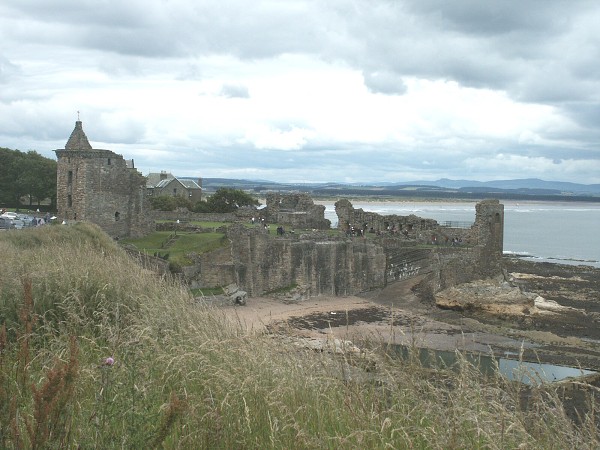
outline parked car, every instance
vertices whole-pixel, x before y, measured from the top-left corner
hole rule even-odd
[[[19,229],[35,226],[35,224],[31,222],[34,220],[34,216],[23,215],[18,217],[20,218],[14,221],[16,228]]]
[[[15,212],[4,212],[0,217],[9,219],[14,220],[19,218],[18,214]]]
[[[12,219],[5,217],[0,217],[0,229],[4,229],[2,230],[9,229],[15,229],[16,227],[14,222]]]

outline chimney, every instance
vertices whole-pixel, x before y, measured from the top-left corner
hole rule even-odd
[[[160,176],[160,180],[163,181],[161,180],[165,180],[167,179],[167,175],[166,171],[161,171]]]

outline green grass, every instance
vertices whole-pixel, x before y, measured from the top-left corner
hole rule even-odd
[[[191,253],[201,254],[207,252],[212,251],[228,244],[223,233],[212,232],[208,233],[175,232],[165,231],[157,231],[147,236],[137,239],[125,239],[121,241],[122,243],[134,245],[137,249],[150,255],[158,255],[164,257],[168,256],[169,262],[179,266],[184,266],[192,264],[192,260],[187,256]]]
[[[249,330],[224,316],[222,311],[195,304],[188,289],[174,279],[162,278],[137,266],[111,239],[91,224],[62,227],[48,227],[0,233],[0,448],[147,448],[182,449],[244,448],[301,449],[343,448],[496,449],[599,448],[594,417],[583,415],[578,426],[565,417],[557,387],[545,386],[528,391],[529,408],[522,409],[523,388],[498,378],[483,378],[465,359],[457,371],[421,367],[415,357],[407,360],[388,358],[381,353],[343,354],[309,351],[279,336]],[[113,365],[106,365],[106,357],[114,358]]]
[[[227,245],[227,241],[224,233],[216,232],[198,233],[183,231],[157,231],[141,238],[131,239],[123,239],[121,242],[125,244],[130,244],[134,246],[139,250],[150,255],[156,255],[167,258],[174,268],[180,267],[192,264],[194,262],[187,256],[191,253],[195,253],[200,254],[212,251]],[[195,221],[188,224],[202,227],[206,229],[215,229],[225,226],[231,225],[231,223],[221,222],[199,222]],[[277,235],[276,229],[281,224],[270,224],[269,229],[269,233],[272,237]],[[250,227],[258,227],[261,225],[254,225],[245,222],[243,226]],[[335,230],[329,230],[330,235],[337,235],[340,233]],[[295,230],[296,234],[304,232],[307,230]],[[289,233],[290,229],[286,227],[286,233]],[[168,243],[173,240],[171,244]]]
[[[200,221],[190,221],[189,224],[196,226],[198,226],[204,228],[218,228],[231,225],[231,223],[229,222],[220,222]]]

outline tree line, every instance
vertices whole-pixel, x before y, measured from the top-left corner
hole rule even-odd
[[[182,207],[194,212],[209,213],[224,213],[233,212],[241,207],[250,206],[260,206],[259,201],[250,195],[239,189],[225,188],[220,188],[211,196],[204,201],[203,200],[193,203],[187,198],[182,196],[159,196],[150,198],[150,202],[153,209],[165,211],[172,211],[177,208]]]
[[[25,152],[0,147],[0,205],[17,208],[27,205],[31,208],[35,206],[39,207],[42,203],[49,199],[51,210],[55,210],[57,185],[57,161],[47,158],[32,150]]]

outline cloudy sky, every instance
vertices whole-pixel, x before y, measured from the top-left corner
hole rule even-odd
[[[600,184],[600,2],[572,0],[269,0],[0,0],[0,147],[36,151],[50,157],[65,145],[79,113],[92,147],[109,149],[133,159],[141,172],[168,170],[179,176],[219,177],[292,181],[388,182],[445,178],[487,180],[533,177],[552,180]]]

